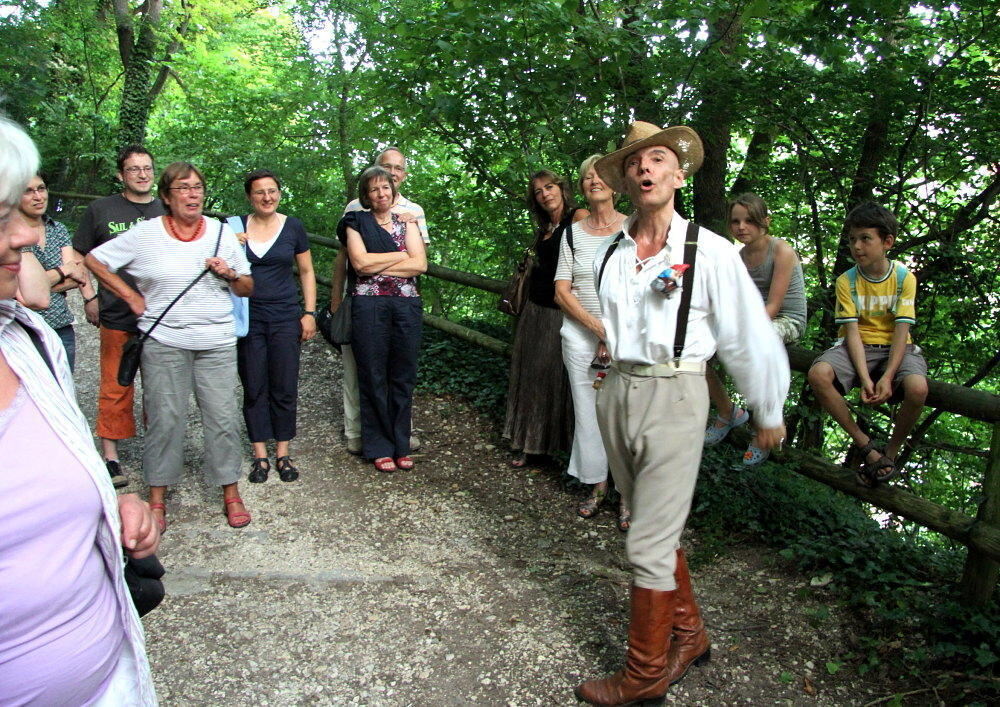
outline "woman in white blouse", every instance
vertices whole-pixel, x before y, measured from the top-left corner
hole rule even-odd
[[[608,464],[596,418],[595,370],[591,367],[600,346],[603,350],[605,332],[600,318],[601,312],[595,287],[593,266],[594,254],[600,243],[620,230],[625,216],[616,210],[614,204],[615,194],[599,177],[593,166],[602,155],[594,154],[581,164],[578,186],[588,202],[589,216],[573,225],[571,236],[563,239],[555,280],[555,300],[565,314],[561,330],[563,359],[570,381],[575,413],[575,431],[568,473],[592,488],[578,506],[577,513],[585,519],[596,515],[607,494]],[[618,528],[624,532],[628,530],[631,514],[624,500],[619,508]]]

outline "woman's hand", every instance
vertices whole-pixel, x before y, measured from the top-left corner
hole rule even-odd
[[[239,277],[235,270],[229,267],[225,259],[215,256],[206,259],[205,264],[210,271],[217,276],[223,279],[231,282]]]
[[[248,239],[248,234],[245,232],[239,232],[235,234],[238,240],[241,245],[245,245]]]
[[[144,297],[133,290],[133,294],[128,296],[126,299],[127,304],[129,305],[130,309],[137,317],[142,315],[146,310]]]
[[[598,344],[595,354],[595,356],[600,363],[604,365],[609,365],[611,360],[610,354],[604,341],[602,339]]]
[[[155,554],[158,548],[160,536],[159,530],[148,504],[135,494],[123,494],[118,496],[119,512],[121,523],[121,544],[129,556],[135,559],[140,559]]]
[[[304,314],[300,320],[300,327],[301,331],[300,336],[300,341],[308,341],[315,337],[317,330],[316,321],[314,316],[310,314]]]

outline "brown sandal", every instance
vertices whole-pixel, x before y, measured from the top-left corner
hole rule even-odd
[[[858,482],[862,485],[871,488],[888,481],[895,477],[898,472],[895,463],[876,447],[874,441],[870,439],[868,443],[862,446],[855,444],[862,455],[863,464],[861,469],[856,474]],[[875,462],[868,462],[868,455],[874,451],[881,456]]]
[[[581,501],[577,509],[577,515],[585,519],[590,519],[597,515],[598,510],[605,500],[607,496],[607,491],[603,490],[599,491],[595,489],[592,493]]]

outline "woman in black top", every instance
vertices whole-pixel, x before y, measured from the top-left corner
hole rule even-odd
[[[562,236],[570,230],[573,223],[589,215],[587,211],[574,206],[570,184],[563,178],[548,170],[540,170],[529,179],[527,202],[537,228],[534,242],[535,262],[528,284],[528,299],[518,321],[513,347],[508,392],[504,437],[509,440],[513,452],[512,467],[525,466],[527,454],[548,454],[569,450],[572,440],[573,411],[568,382],[562,359],[560,332],[562,313],[555,301],[554,280]]]
[[[276,468],[282,482],[295,481],[299,475],[289,455],[289,444],[296,431],[297,389],[301,341],[307,341],[315,336],[316,283],[309,245],[303,224],[297,219],[277,212],[282,190],[276,174],[266,170],[255,170],[245,178],[245,190],[254,212],[243,218],[243,233],[236,233],[245,247],[255,284],[249,304],[249,331],[238,342],[238,368],[244,391],[243,412],[253,450],[253,463],[247,480],[257,483],[266,481],[270,468],[266,444],[271,438],[276,441]],[[300,306],[292,264],[297,265],[304,309]]]

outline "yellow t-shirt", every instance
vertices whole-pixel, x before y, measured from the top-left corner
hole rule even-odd
[[[891,344],[896,323],[915,324],[916,277],[901,264],[891,260],[885,277],[877,281],[870,279],[856,266],[839,276],[836,282],[836,303],[835,322],[840,325],[839,336],[845,336],[845,323],[857,322],[862,342],[866,344]],[[912,342],[908,336],[907,343]]]

